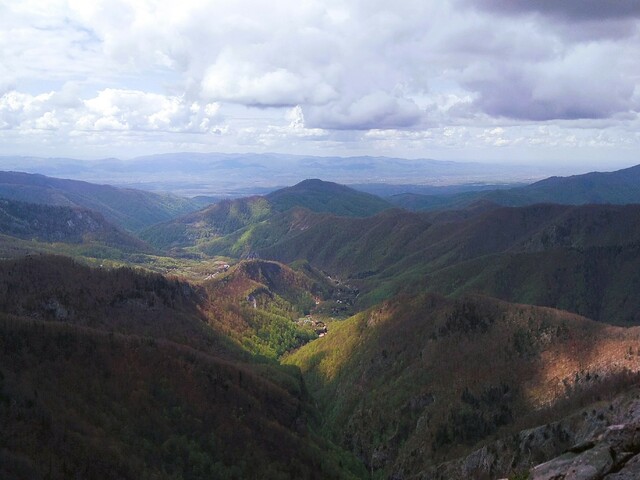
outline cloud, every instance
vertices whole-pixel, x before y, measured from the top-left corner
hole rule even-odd
[[[326,84],[316,75],[303,76],[289,71],[283,68],[268,68],[261,72],[251,63],[228,62],[223,58],[208,68],[202,81],[202,93],[204,97],[217,101],[224,101],[259,107],[289,107],[301,104],[323,104],[336,97],[337,93],[331,86]]]
[[[419,108],[413,101],[400,97],[395,97],[383,91],[378,91],[366,95],[351,102],[340,101],[319,107],[309,106],[304,109],[305,126],[312,128],[317,128],[343,130],[357,130],[403,128],[413,127],[420,121],[422,114]]]
[[[500,63],[470,67],[465,74],[465,84],[480,95],[475,104],[490,116],[502,116],[517,119],[540,121],[559,119],[587,119],[608,118],[616,114],[637,111],[640,105],[634,98],[634,91],[637,78],[633,72],[625,71],[624,61],[616,52],[614,45],[598,45],[588,44],[570,50],[566,55],[546,61],[526,63]],[[602,77],[602,72],[608,72],[606,77]]]
[[[570,21],[575,21],[596,19],[600,20],[613,19],[619,19],[631,17],[640,17],[640,3],[634,0],[564,0],[560,1],[554,0],[472,0],[472,4],[493,12],[507,14],[537,13]]]
[[[84,100],[72,95],[73,86],[58,92],[50,92],[34,96],[13,91],[0,97],[0,128],[18,128],[32,130],[62,130],[68,133],[75,131],[157,131],[207,133],[215,129],[217,123],[222,121],[218,103],[203,104],[185,102],[182,97],[168,96],[132,90],[104,89],[94,97]]]

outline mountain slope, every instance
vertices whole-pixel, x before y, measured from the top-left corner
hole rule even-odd
[[[96,242],[128,251],[149,251],[150,247],[134,237],[120,230],[105,220],[101,213],[75,207],[53,206],[0,199],[0,233],[6,235],[23,239],[34,239],[45,242],[84,243]]]
[[[291,187],[280,189],[265,196],[277,211],[285,211],[295,207],[306,208],[314,212],[329,213],[339,216],[362,217],[373,215],[381,211],[393,207],[389,203],[377,196],[355,190],[339,184],[315,179],[309,179],[301,182]]]
[[[179,281],[128,269],[111,270],[89,269],[62,257],[37,256],[0,263],[0,416],[2,449],[0,453],[0,474],[3,478],[60,479],[75,476],[118,479],[169,478],[354,478],[350,468],[359,473],[359,466],[350,456],[311,432],[316,416],[297,370],[258,360],[225,335],[225,319],[208,315],[206,292]]]
[[[219,322],[222,318],[229,327],[227,334],[235,339],[249,351],[271,358],[277,358],[286,352],[318,337],[310,326],[305,326],[297,323],[298,319],[309,313],[315,303],[313,295],[320,295],[328,287],[300,272],[296,272],[282,264],[260,260],[247,260],[237,264],[203,284],[210,299],[211,316]]]
[[[275,191],[263,197],[258,196],[222,201],[204,209],[152,227],[142,233],[142,238],[158,248],[188,247],[206,243],[244,229],[258,228],[261,223],[277,214],[296,208],[303,208],[316,212],[321,212],[344,217],[359,217],[372,215],[392,206],[376,196],[354,190],[334,183],[317,180],[306,180],[294,186]]]
[[[142,232],[141,237],[153,245],[159,248],[187,247],[232,233],[244,227],[258,223],[269,217],[272,213],[272,206],[266,198],[258,196],[229,200],[224,200],[197,211],[151,227]]]
[[[163,195],[131,189],[123,189],[105,185],[98,185],[85,182],[47,177],[42,175],[13,172],[0,172],[0,197],[15,200],[49,205],[79,207],[100,212],[106,219],[127,230],[139,231],[149,226],[178,216],[199,208],[198,203],[187,199],[167,194]]]
[[[425,195],[414,193],[395,194],[387,199],[394,205],[414,211],[463,208],[481,199],[505,206],[523,206],[538,203],[551,203],[571,205],[598,204],[625,204],[640,203],[640,165],[612,172],[595,172],[565,177],[551,177],[529,185],[514,188],[495,190],[487,192],[470,191],[445,195]]]
[[[475,212],[412,213],[392,209],[368,218],[334,217],[302,210],[293,210],[274,216],[255,226],[200,246],[205,253],[238,256],[254,251],[261,257],[289,263],[302,258],[315,267],[346,279],[360,289],[359,306],[369,306],[400,291],[430,290],[448,294],[478,290],[513,301],[530,302],[564,308],[612,323],[624,323],[637,316],[634,291],[640,287],[640,278],[632,272],[638,261],[636,245],[640,242],[640,206],[592,205],[588,206],[534,205],[525,207],[480,208]],[[508,263],[515,258],[527,263],[526,274],[519,275],[516,265]],[[486,282],[487,275],[495,275],[496,281]],[[608,267],[606,258],[610,259],[618,268]],[[560,287],[552,296],[550,284]],[[629,262],[628,269],[619,262]]]
[[[468,453],[497,434],[506,439],[510,433],[556,418],[571,404],[572,408],[597,396],[635,383],[640,366],[636,351],[640,335],[640,328],[624,329],[603,325],[568,313],[550,309],[506,303],[484,297],[467,297],[455,301],[428,294],[411,297],[402,296],[374,307],[343,322],[332,324],[328,335],[303,347],[285,360],[300,367],[310,389],[322,407],[325,431],[336,441],[357,454],[375,474],[382,477],[409,478],[423,470]],[[635,377],[629,377],[628,371],[637,372]],[[496,474],[507,475],[508,470]]]
[[[640,203],[640,165],[612,172],[593,172],[585,174],[566,177],[552,177],[521,188],[490,193],[489,199],[505,205],[521,205],[528,203],[550,202],[564,204],[577,204],[602,203],[619,204]]]

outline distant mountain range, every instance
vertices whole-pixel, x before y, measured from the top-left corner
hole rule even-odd
[[[391,196],[387,199],[398,206],[412,210],[439,210],[455,208],[464,208],[473,203],[482,200],[506,206],[520,206],[538,203],[552,203],[573,205],[610,203],[617,204],[640,203],[640,165],[613,172],[596,172],[566,177],[551,177],[529,185],[514,188],[489,191],[477,191],[440,195],[425,195],[414,193],[403,193]]]
[[[496,164],[442,161],[427,159],[412,160],[397,158],[364,156],[344,157],[326,157],[278,154],[171,153],[139,157],[128,160],[106,159],[89,161],[65,158],[0,157],[1,169],[27,172],[99,183],[106,183],[159,192],[171,192],[188,196],[244,195],[261,194],[311,178],[318,178],[343,184],[369,183],[439,185],[531,182],[552,174],[566,174],[572,171],[556,167],[539,167]]]

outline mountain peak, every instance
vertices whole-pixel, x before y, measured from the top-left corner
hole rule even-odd
[[[357,191],[349,187],[332,182],[316,179],[306,179],[298,184],[275,191],[265,196],[278,211],[285,211],[295,207],[303,207],[316,212],[331,213],[340,216],[346,216],[361,217],[373,215],[383,210],[393,207],[390,203],[374,195]]]

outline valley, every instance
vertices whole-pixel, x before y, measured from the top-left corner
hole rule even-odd
[[[0,172],[0,424],[0,478],[180,478],[493,479],[554,478],[575,461],[595,465],[599,450],[613,452],[594,478],[611,480],[640,461],[640,447],[634,437],[610,440],[612,425],[626,432],[636,428],[640,358],[640,204],[637,176],[640,166],[622,171],[551,178],[528,185],[428,194],[391,192],[385,197],[314,178],[261,195],[220,199],[203,206],[202,200],[17,172]]]

